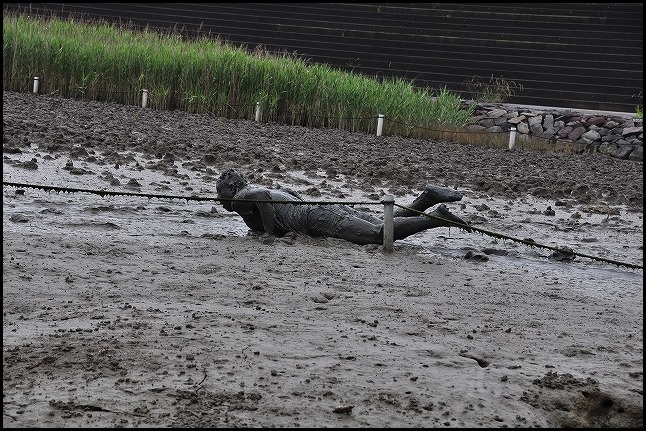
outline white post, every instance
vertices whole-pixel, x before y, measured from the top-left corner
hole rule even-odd
[[[515,146],[516,136],[517,130],[515,126],[512,126],[510,130],[509,146],[509,150],[511,151],[514,150]]]
[[[39,90],[39,77],[35,76],[34,79],[33,88],[33,92],[34,94],[38,94]]]
[[[381,201],[384,205],[384,215],[383,238],[383,243],[384,251],[389,252],[393,252],[394,232],[394,223],[393,219],[394,209],[394,204],[395,200],[393,195],[384,195]]]
[[[377,134],[377,136],[381,136],[383,131],[383,127],[384,115],[382,114],[378,114]]]
[[[261,115],[260,106],[260,102],[257,102],[256,105],[255,116],[255,120],[256,122],[260,122]]]
[[[148,91],[147,89],[143,89],[142,92],[142,108],[146,108],[148,100]]]

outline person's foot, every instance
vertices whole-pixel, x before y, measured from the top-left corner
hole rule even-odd
[[[461,200],[463,196],[461,193],[453,189],[446,187],[441,187],[428,184],[425,189],[408,207],[419,212],[416,212],[401,208],[396,209],[394,215],[397,217],[408,217],[415,216],[424,211],[440,203],[447,202],[453,202]]]
[[[471,227],[463,220],[459,217],[450,212],[444,204],[441,204],[433,210],[430,214],[440,219],[449,221],[444,224],[448,227],[458,227],[470,232],[472,231]]]
[[[441,187],[428,184],[422,194],[429,199],[436,203],[445,202],[453,202],[461,200],[463,196],[461,193],[456,190],[446,187]]]

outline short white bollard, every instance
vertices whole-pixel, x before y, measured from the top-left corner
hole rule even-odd
[[[260,102],[257,102],[256,105],[255,116],[255,120],[256,122],[260,122],[261,115],[260,106]]]
[[[516,142],[516,136],[517,130],[515,126],[512,126],[510,130],[509,146],[509,150],[512,151],[514,150]]]
[[[147,89],[143,89],[142,92],[142,108],[146,108],[148,100],[148,91]]]
[[[34,94],[38,94],[39,90],[39,77],[35,76],[34,78],[33,87],[33,92]]]
[[[384,114],[380,114],[378,115],[377,132],[377,136],[381,136],[383,131]]]
[[[395,200],[393,195],[384,195],[381,201],[384,205],[384,215],[383,238],[383,243],[384,251],[388,252],[392,252],[394,249],[393,243],[394,241],[394,204]]]

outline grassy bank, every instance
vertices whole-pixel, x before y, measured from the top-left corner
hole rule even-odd
[[[255,119],[256,101],[261,103],[262,121],[313,127],[332,127],[372,133],[376,131],[378,114],[385,114],[384,134],[432,138],[441,137],[433,129],[453,129],[465,125],[473,110],[464,108],[459,97],[445,89],[421,90],[402,79],[380,80],[341,71],[322,64],[309,64],[307,60],[287,54],[281,56],[271,55],[260,48],[252,52],[211,39],[185,41],[178,35],[144,31],[138,32],[105,23],[87,23],[4,14],[3,19],[3,90],[31,92],[33,77],[38,75],[41,93],[134,105],[140,104],[143,88],[149,91],[149,108],[168,110],[178,109],[194,113],[207,113],[228,118]]]

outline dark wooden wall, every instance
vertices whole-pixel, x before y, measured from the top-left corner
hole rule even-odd
[[[31,7],[31,14],[55,12],[59,16],[83,14],[87,18],[126,22],[163,29],[174,28],[189,37],[207,34],[253,50],[259,44],[270,51],[296,53],[312,61],[377,77],[402,77],[413,80],[419,87],[446,88],[469,100],[472,96],[466,82],[475,76],[487,79],[492,76],[521,84],[523,89],[506,101],[526,105],[634,112],[637,105],[643,105],[643,3],[512,3],[158,3],[154,4],[80,3],[4,3],[4,10]]]

